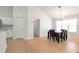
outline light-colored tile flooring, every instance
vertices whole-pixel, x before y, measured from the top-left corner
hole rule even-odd
[[[59,43],[59,44],[55,42],[47,40],[47,38],[43,37],[38,37],[40,38],[35,38],[30,40],[16,39],[17,40],[9,39],[7,41],[7,46],[6,53],[50,53],[48,52],[53,53],[75,53],[79,52],[79,39],[70,39],[64,42]]]

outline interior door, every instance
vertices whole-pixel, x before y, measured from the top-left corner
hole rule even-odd
[[[40,20],[38,19],[34,21],[34,37],[39,37],[40,35]]]

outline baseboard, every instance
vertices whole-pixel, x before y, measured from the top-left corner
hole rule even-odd
[[[24,38],[14,38],[15,41],[16,39],[19,40],[24,40]]]
[[[11,37],[7,37],[7,39],[12,39],[17,40],[15,39],[26,40],[30,40],[35,38],[37,37],[30,37],[26,38],[28,37],[24,38],[19,38]],[[47,38],[47,36],[40,36],[40,38]],[[38,36],[37,38],[39,38]]]

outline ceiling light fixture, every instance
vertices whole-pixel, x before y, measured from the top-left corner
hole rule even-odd
[[[62,15],[63,17],[62,12],[62,6],[58,6],[58,11],[59,9],[58,15],[58,19],[62,19],[63,18]]]

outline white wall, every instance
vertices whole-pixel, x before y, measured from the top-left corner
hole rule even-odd
[[[56,29],[56,19],[52,19],[52,29]]]
[[[30,7],[30,13],[29,11],[30,15],[30,19],[34,21],[35,20],[40,19],[40,36],[47,36],[47,33],[50,28],[52,28],[52,22],[50,18],[51,17],[49,17],[38,7]]]
[[[34,35],[33,34],[33,22],[32,15],[33,17],[32,8],[30,7],[28,7],[28,15],[27,19],[29,20],[26,20],[27,24],[27,39],[32,39]]]
[[[12,7],[10,6],[0,6],[0,15],[1,17],[4,16],[8,16],[6,17],[12,16]]]

